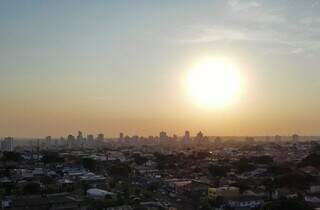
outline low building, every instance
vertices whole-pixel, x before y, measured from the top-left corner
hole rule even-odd
[[[21,210],[25,209],[32,210],[44,210],[48,209],[53,210],[81,210],[86,208],[82,205],[82,201],[76,199],[72,197],[67,194],[51,194],[53,195],[41,196],[33,196],[13,197],[9,197],[5,199],[2,200],[2,209],[5,210]]]
[[[218,197],[222,197],[226,199],[237,198],[241,195],[240,194],[239,188],[235,187],[221,187],[219,188],[209,188],[208,191],[208,198],[211,200],[213,200],[217,198]]]
[[[236,199],[231,199],[226,202],[227,206],[236,209],[242,209],[240,210],[249,209],[247,210],[255,209],[261,207],[264,202],[264,200],[258,197],[254,196],[243,196]]]
[[[114,199],[116,198],[116,194],[114,193],[103,190],[97,188],[94,188],[87,190],[87,197],[91,199],[98,200],[103,200],[107,198],[108,199]]]

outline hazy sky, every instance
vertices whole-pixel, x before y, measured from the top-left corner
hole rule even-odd
[[[299,133],[308,135],[320,133],[320,0],[204,0],[200,1],[176,0],[154,0],[64,1],[34,1],[2,0],[0,4],[0,136],[34,137],[47,135],[58,136],[82,130],[86,133],[95,133],[103,132],[107,136],[117,136],[120,131],[130,135],[157,135],[160,130],[181,135],[186,128],[193,132],[201,130],[210,135],[266,135]],[[245,89],[238,102],[223,108],[205,108],[197,106],[186,96],[184,84],[185,74],[196,59],[204,56],[214,56],[229,59],[240,67],[241,74],[245,79]]]

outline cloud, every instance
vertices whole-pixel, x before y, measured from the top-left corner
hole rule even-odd
[[[280,8],[274,9],[266,9],[266,8],[265,4],[264,6],[261,1],[236,0],[228,0],[227,3],[227,15],[234,19],[235,20],[240,21],[238,22],[243,21],[247,23],[266,24],[282,24],[287,22],[287,19],[280,13],[282,12]]]
[[[238,11],[248,11],[246,10],[257,8],[261,6],[261,4],[259,2],[255,1],[250,1],[242,2],[239,0],[229,0],[228,3],[228,4],[233,10]]]
[[[267,52],[293,54],[314,53],[320,51],[320,32],[319,27],[315,27],[316,23],[320,25],[320,17],[310,15],[294,21],[289,21],[288,14],[284,13],[281,8],[276,8],[276,9],[266,6],[260,1],[227,0],[227,10],[221,15],[224,17],[220,17],[223,21],[215,21],[214,23],[205,25],[192,25],[184,28],[184,36],[179,39],[179,43],[194,44],[199,43],[222,42],[244,42],[247,44],[255,46],[258,43],[273,45],[272,50]]]

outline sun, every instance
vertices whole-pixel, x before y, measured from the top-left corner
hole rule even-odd
[[[241,87],[241,78],[238,67],[234,64],[224,59],[212,58],[205,58],[195,63],[191,70],[188,74],[187,81],[187,86],[188,92],[192,99],[194,101],[203,105],[211,107],[218,107],[225,106],[233,102],[240,95]]]

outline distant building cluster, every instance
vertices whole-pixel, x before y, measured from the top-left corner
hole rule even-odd
[[[0,197],[3,210],[18,210],[22,209],[37,210],[41,209],[56,210],[146,210],[196,210],[200,209],[219,210],[235,210],[239,209],[252,210],[273,210],[272,205],[276,206],[280,203],[289,202],[290,207],[299,206],[304,210],[320,208],[320,138],[316,137],[283,136],[265,137],[207,137],[201,131],[193,135],[187,130],[183,136],[169,135],[165,131],[161,131],[158,136],[143,137],[135,136],[128,136],[120,133],[118,138],[108,139],[102,134],[94,135],[85,135],[80,131],[75,135],[70,135],[58,139],[48,136],[42,139],[15,139],[8,137],[1,140],[0,164]]]

